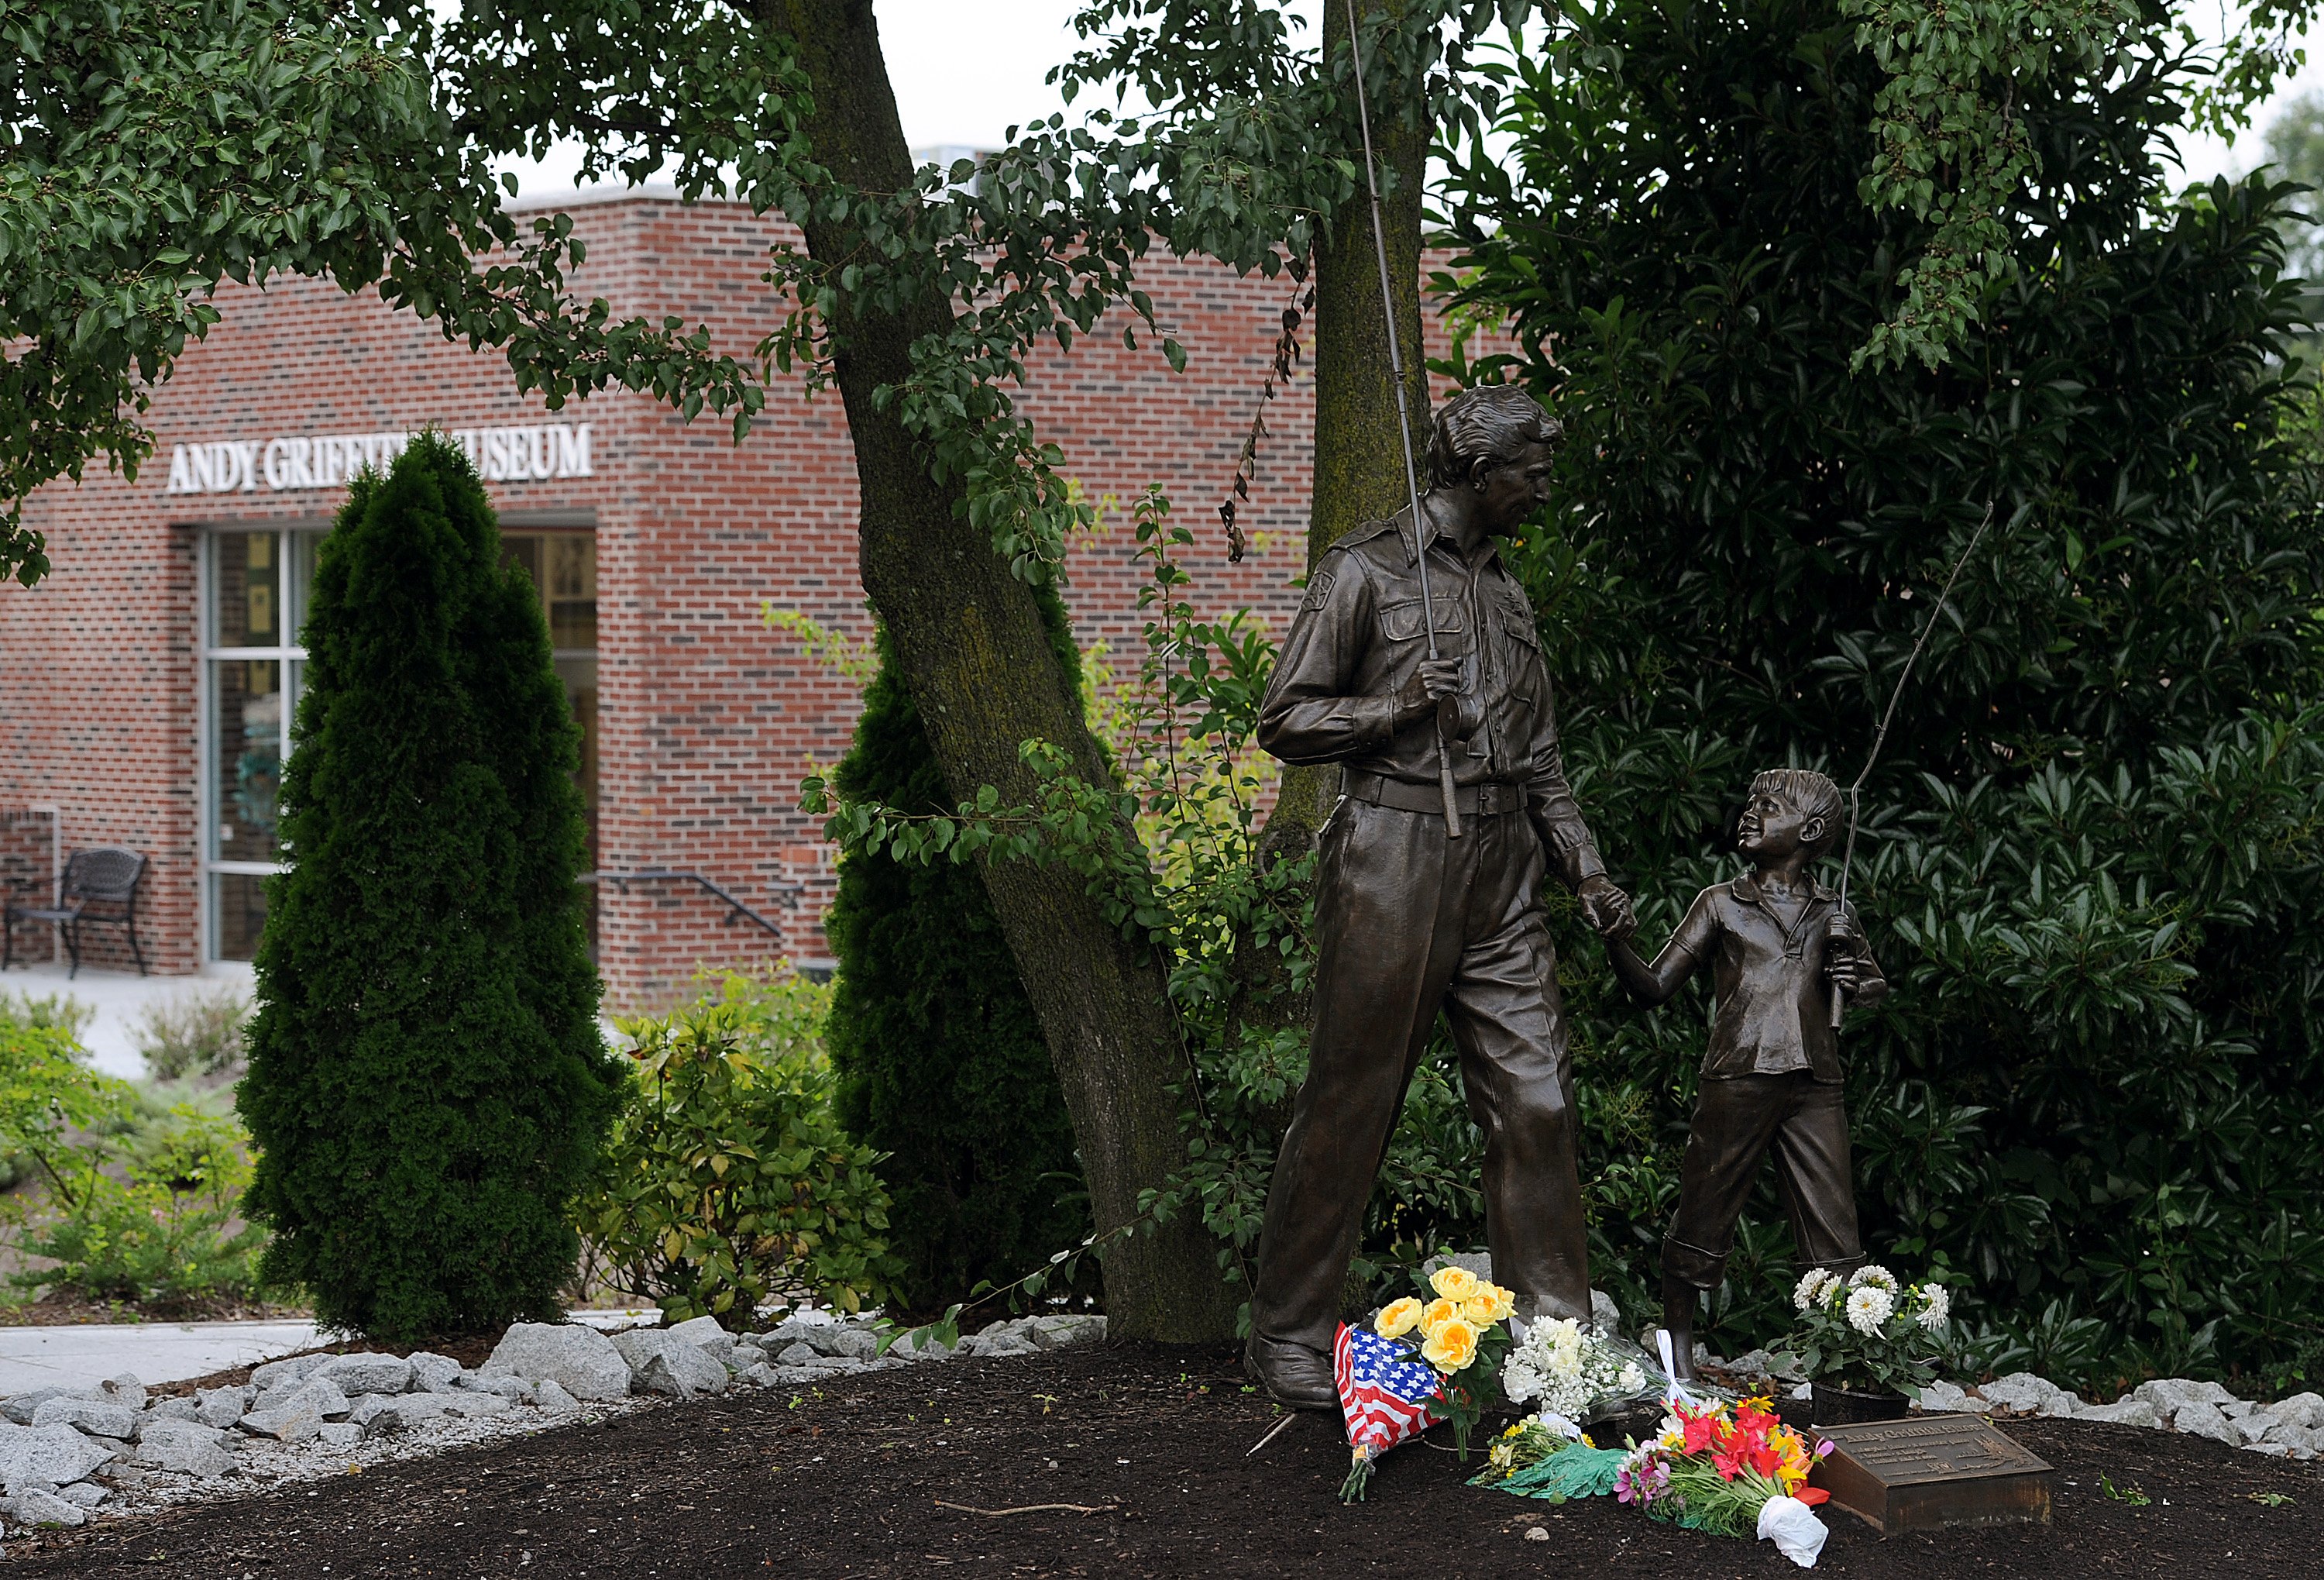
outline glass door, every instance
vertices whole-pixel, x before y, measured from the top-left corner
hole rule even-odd
[[[208,956],[221,960],[252,959],[265,917],[265,879],[279,869],[278,804],[283,760],[306,653],[294,642],[311,580],[318,530],[213,531],[205,542],[202,792]]]

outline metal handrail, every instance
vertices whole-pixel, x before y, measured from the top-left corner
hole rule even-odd
[[[583,874],[576,881],[586,883],[610,882],[626,895],[630,882],[664,881],[692,882],[730,908],[721,925],[732,926],[739,919],[747,919],[780,941],[783,935],[779,924],[764,916],[703,873],[690,871],[656,868],[627,871],[600,870]],[[779,904],[797,910],[805,884],[795,881],[777,880],[770,882]]]

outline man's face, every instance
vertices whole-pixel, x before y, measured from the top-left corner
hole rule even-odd
[[[1738,823],[1737,846],[1743,855],[1755,860],[1781,861],[1801,851],[1811,833],[1821,835],[1820,819],[1812,818],[1784,793],[1772,789],[1755,790]]]
[[[1546,442],[1534,441],[1511,459],[1485,471],[1482,479],[1482,515],[1489,532],[1504,536],[1515,531],[1547,500],[1550,476],[1554,464],[1554,448]]]

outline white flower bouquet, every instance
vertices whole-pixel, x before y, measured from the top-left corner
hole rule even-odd
[[[1950,1303],[1948,1289],[1934,1280],[1905,1286],[1884,1267],[1869,1263],[1844,1276],[1821,1269],[1810,1270],[1794,1287],[1794,1304],[1799,1317],[1783,1345],[1796,1358],[1811,1381],[1831,1386],[1903,1394],[1914,1398],[1936,1378],[1936,1363],[1946,1348]]]
[[[1609,1404],[1659,1395],[1659,1381],[1643,1365],[1643,1354],[1571,1319],[1544,1319],[1532,1325],[1501,1363],[1500,1382],[1503,1393],[1513,1403],[1534,1406],[1538,1413],[1578,1423],[1592,1411]]]

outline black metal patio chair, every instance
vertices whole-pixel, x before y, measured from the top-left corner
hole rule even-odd
[[[67,860],[56,906],[23,905],[10,900],[0,916],[0,971],[13,964],[13,935],[18,922],[53,923],[63,939],[70,959],[69,979],[77,976],[80,950],[80,929],[88,923],[122,927],[141,975],[148,974],[136,930],[136,899],[149,858],[126,847],[95,847],[76,852]]]

